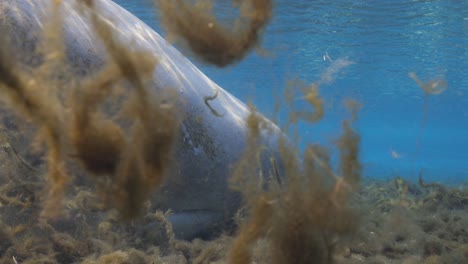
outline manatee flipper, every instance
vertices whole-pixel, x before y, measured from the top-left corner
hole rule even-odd
[[[213,236],[213,230],[220,230],[225,224],[225,215],[221,212],[210,211],[202,210],[194,210],[192,211],[187,211],[174,213],[168,216],[167,220],[171,222],[174,234],[177,239],[191,240],[195,238],[209,238]]]
[[[219,212],[204,210],[191,210],[187,211],[184,211],[172,213],[165,218],[171,224],[173,233],[176,239],[183,240],[192,240],[196,238],[207,239],[211,238],[217,234],[213,230],[224,231],[225,223],[225,216],[223,213]],[[137,235],[143,244],[158,244],[163,243],[169,239],[164,221],[152,221],[137,228]]]

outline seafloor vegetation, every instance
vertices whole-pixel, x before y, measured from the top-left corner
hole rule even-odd
[[[227,263],[233,247],[237,242],[236,233],[227,233],[211,241],[194,240],[190,242],[175,240],[167,230],[154,230],[155,234],[161,232],[160,236],[147,237],[135,232],[134,226],[151,221],[164,221],[164,212],[147,212],[142,218],[131,223],[119,222],[115,211],[107,212],[103,221],[96,221],[102,213],[103,206],[88,186],[73,186],[65,203],[68,213],[66,217],[46,222],[37,222],[42,208],[41,198],[45,181],[41,169],[36,169],[35,161],[28,158],[30,147],[18,138],[10,119],[4,118],[5,123],[10,125],[8,132],[2,130],[2,150],[0,154],[2,169],[0,193],[0,263]],[[289,212],[277,212],[285,218],[271,226],[280,240],[291,243],[304,241],[306,235],[313,243],[298,248],[280,262],[276,260],[278,252],[273,251],[267,236],[248,244],[252,263],[311,263],[390,263],[464,263],[468,258],[468,186],[451,187],[427,182],[411,183],[399,178],[386,181],[364,180],[352,200],[353,212],[357,217],[355,229],[348,239],[333,251],[330,261],[317,258],[324,253],[310,256],[312,249],[327,252],[321,231],[305,233],[294,233],[290,222],[301,205],[294,206]],[[333,220],[334,214],[314,222],[304,222],[305,226]],[[326,199],[318,199],[316,203],[326,203]],[[247,221],[240,216],[239,223]],[[238,259],[231,263],[241,263]],[[316,210],[309,214],[318,214]]]
[[[254,109],[246,121],[248,129],[247,148],[231,176],[230,186],[243,194],[245,205],[236,216],[236,229],[209,241],[181,241],[176,239],[166,217],[170,212],[150,211],[151,195],[164,180],[164,172],[171,160],[171,148],[179,128],[176,116],[181,113],[175,104],[147,99],[147,81],[157,63],[152,56],[132,51],[117,41],[112,30],[95,9],[92,0],[82,1],[81,8],[90,15],[92,25],[109,53],[109,60],[101,72],[97,72],[69,94],[56,93],[62,83],[51,80],[55,73],[63,68],[63,46],[60,41],[60,1],[53,2],[49,24],[45,25],[44,63],[28,76],[17,68],[15,54],[8,54],[0,50],[0,90],[9,107],[1,110],[0,193],[0,263],[390,263],[462,263],[468,261],[468,189],[464,186],[451,187],[424,182],[422,172],[417,184],[398,178],[384,182],[361,179],[361,166],[359,158],[360,135],[353,129],[360,105],[351,100],[345,102],[351,114],[343,123],[341,136],[336,141],[339,157],[338,171],[332,171],[328,147],[308,145],[298,163],[299,150],[279,141],[285,183],[272,182],[267,186],[259,184],[254,162],[261,151],[258,138],[264,121]],[[268,0],[245,1],[240,6],[240,20],[232,30],[217,23],[209,1],[197,1],[195,7],[181,0],[165,1],[157,1],[171,39],[182,39],[182,45],[207,62],[221,67],[236,62],[258,45],[262,30],[271,16],[272,2]],[[289,132],[299,121],[311,123],[321,121],[324,111],[318,84],[305,85],[295,82],[286,89],[284,103],[289,112],[290,120],[283,128]],[[126,112],[118,118],[136,120],[125,127],[108,115],[113,103],[118,103]],[[291,90],[301,95],[313,111],[295,109],[288,95]],[[139,227],[151,222],[161,222],[160,229],[143,233]],[[428,86],[411,74],[428,95],[439,90],[438,85]],[[120,90],[115,87],[122,80],[130,84],[133,90]],[[176,101],[176,95],[168,94],[164,98]],[[273,169],[272,175],[279,178],[278,171]]]

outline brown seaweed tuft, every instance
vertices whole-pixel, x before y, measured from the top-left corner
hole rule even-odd
[[[168,1],[164,0],[157,0],[156,3],[160,10],[161,20],[169,35],[169,39],[174,39],[183,38],[192,51],[203,60],[219,67],[223,67],[241,60],[257,45],[260,39],[261,32],[269,21],[271,17],[273,5],[271,0],[232,1],[241,5],[240,10],[240,16],[237,23],[243,25],[232,29],[225,28],[211,12],[212,6],[211,2],[203,1],[198,1],[194,4],[186,3],[189,1],[183,0]]]
[[[338,141],[338,147],[340,151],[340,177],[332,171],[327,149],[316,145],[311,145],[306,148],[302,163],[298,161],[297,151],[282,140],[279,141],[281,161],[285,163],[284,172],[285,183],[278,187],[278,181],[266,179],[255,172],[259,164],[255,164],[253,159],[261,149],[259,142],[261,128],[266,128],[263,122],[252,107],[252,113],[249,117],[247,122],[249,130],[247,149],[234,174],[231,183],[236,190],[242,190],[248,209],[249,214],[239,228],[229,255],[229,263],[251,263],[254,257],[253,250],[259,240],[266,239],[269,245],[269,254],[271,258],[271,263],[333,263],[336,252],[351,235],[358,229],[358,218],[350,204],[352,195],[356,190],[360,181],[361,167],[359,160],[359,147],[360,137],[351,127],[350,121],[343,121],[343,134]],[[314,96],[305,96],[307,101],[321,113],[321,100],[318,96],[317,87],[312,86],[312,90],[303,90],[308,95],[311,91]],[[350,103],[353,122],[356,118],[356,103]],[[317,118],[309,118],[309,115],[298,115],[307,121],[315,122]],[[269,183],[265,189],[265,182]],[[275,175],[270,176],[273,180]]]

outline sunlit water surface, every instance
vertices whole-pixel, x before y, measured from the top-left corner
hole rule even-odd
[[[320,123],[312,125],[302,124],[299,131],[301,147],[307,142],[331,145],[339,135],[342,119],[349,117],[342,103],[344,98],[355,98],[363,104],[356,127],[362,136],[362,158],[365,176],[381,178],[399,176],[415,180],[419,170],[423,168],[424,178],[448,183],[468,180],[468,1],[430,0],[359,1],[353,0],[321,1],[275,1],[275,14],[263,37],[262,46],[267,55],[252,53],[242,62],[224,69],[215,68],[191,59],[202,71],[228,91],[244,101],[253,101],[260,111],[269,117],[273,116],[275,93],[281,95],[289,79],[300,78],[308,83],[321,82],[320,91],[326,101],[326,115]],[[150,0],[117,0],[118,3],[147,23],[159,33],[165,35],[158,20],[157,10]],[[427,117],[423,125],[423,110],[425,95],[422,89],[407,75],[414,71],[422,80],[443,79],[449,84],[442,94],[428,96]]]

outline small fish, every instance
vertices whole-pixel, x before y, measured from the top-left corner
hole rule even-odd
[[[395,159],[399,159],[403,158],[403,155],[396,151],[397,150],[391,149],[390,151],[390,155]]]
[[[330,56],[329,57],[328,50],[324,56],[323,54],[323,61],[325,61],[329,60],[330,62],[334,62],[333,61]]]

